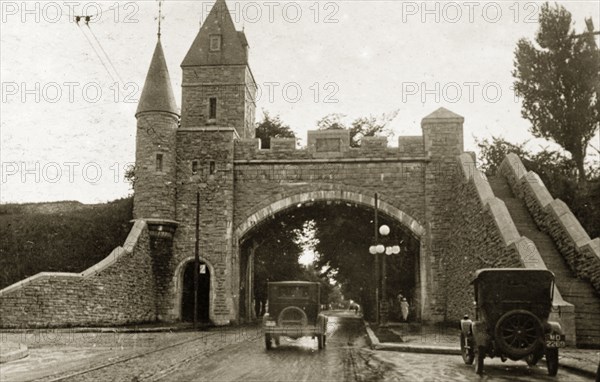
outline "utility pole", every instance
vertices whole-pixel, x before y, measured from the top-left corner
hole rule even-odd
[[[197,191],[196,200],[196,216],[195,239],[195,248],[194,271],[194,301],[193,324],[193,328],[196,329],[197,327],[198,313],[197,315],[198,305],[198,296],[199,274],[199,267],[200,263],[199,256],[199,235],[200,231],[199,227],[200,193],[201,192]]]

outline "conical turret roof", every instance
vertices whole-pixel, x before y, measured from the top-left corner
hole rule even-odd
[[[174,114],[179,115],[179,111],[176,104],[171,84],[168,70],[160,38],[157,42],[138,105],[136,116],[140,113],[144,112],[155,111],[169,112]]]

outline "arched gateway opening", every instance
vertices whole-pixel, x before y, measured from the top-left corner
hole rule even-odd
[[[290,274],[303,278],[324,275],[339,287],[346,302],[352,300],[366,308],[365,313],[371,320],[375,315],[375,289],[377,285],[380,301],[384,296],[389,308],[389,320],[402,321],[399,295],[406,297],[410,305],[410,321],[417,321],[421,319],[425,295],[422,246],[421,242],[425,232],[421,225],[406,214],[384,201],[378,203],[379,225],[389,225],[391,234],[379,239],[385,245],[399,245],[401,250],[399,254],[381,255],[377,261],[368,251],[374,240],[374,199],[359,194],[341,193],[333,191],[297,195],[279,201],[254,213],[246,223],[254,219],[254,224],[247,224],[245,231],[238,228],[239,268],[239,318],[243,321],[256,319],[264,313],[266,281],[285,281]],[[294,273],[290,262],[294,254],[287,253],[286,240],[281,240],[281,234],[290,234],[290,227],[299,228],[302,222],[307,223],[313,231],[317,230],[316,236],[319,242],[315,247],[318,252],[314,259],[314,273]],[[322,305],[332,301],[331,297],[322,294]],[[271,273],[265,273],[265,268],[272,269]],[[280,262],[284,263],[280,268],[276,265]],[[376,268],[380,273],[376,280]],[[385,261],[385,272],[381,267]]]
[[[180,271],[181,273],[179,285],[180,297],[180,316],[182,321],[192,322],[194,318],[194,279],[195,263],[193,258],[181,264]],[[211,284],[211,267],[205,261],[200,261],[198,271],[198,283],[197,296],[198,302],[196,306],[197,318],[199,322],[210,322]]]

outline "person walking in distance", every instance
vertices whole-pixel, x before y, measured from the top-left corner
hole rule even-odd
[[[401,300],[400,304],[402,319],[406,322],[408,317],[409,311],[409,304],[405,297],[404,296]]]

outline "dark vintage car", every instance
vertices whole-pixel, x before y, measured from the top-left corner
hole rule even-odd
[[[263,317],[263,328],[265,336],[265,342],[267,350],[272,349],[272,341],[279,345],[281,335],[295,339],[306,336],[316,337],[318,341],[318,348],[323,349],[326,345],[326,339],[327,317],[320,312],[320,283],[301,281],[284,281],[282,282],[268,282],[268,311]]]
[[[466,315],[461,321],[460,345],[464,362],[469,365],[476,361],[476,373],[483,374],[484,357],[500,357],[503,362],[507,359],[516,360],[524,360],[532,367],[545,355],[549,375],[556,376],[558,368],[558,349],[565,346],[565,337],[559,323],[548,321],[552,305],[554,285],[554,276],[552,272],[542,269],[528,269],[496,268],[478,270],[472,283],[474,287],[476,317],[474,322]]]

